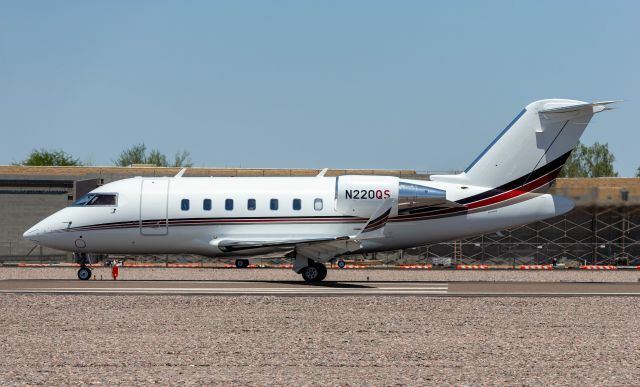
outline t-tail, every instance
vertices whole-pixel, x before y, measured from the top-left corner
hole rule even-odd
[[[431,180],[485,187],[502,191],[523,188],[538,191],[547,189],[552,181],[556,178],[594,114],[611,109],[608,105],[618,101],[607,101],[591,103],[564,99],[548,99],[534,102],[525,107],[484,151],[462,173],[455,175],[432,175]]]

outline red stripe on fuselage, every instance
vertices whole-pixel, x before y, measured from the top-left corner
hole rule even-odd
[[[468,204],[466,207],[472,209],[499,203],[531,192],[547,184],[554,180],[562,167],[552,171],[547,174],[520,187],[497,195],[492,197]]]

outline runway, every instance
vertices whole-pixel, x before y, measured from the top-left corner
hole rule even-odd
[[[162,280],[146,281],[90,281],[68,280],[1,280],[0,285],[0,293],[23,294],[97,294],[114,295],[118,294],[137,295],[192,295],[235,296],[239,295],[282,296],[419,296],[442,297],[500,297],[509,296],[528,297],[625,296],[640,296],[640,283],[624,282],[550,282],[426,282],[418,281],[402,282],[398,281],[376,282],[361,281],[343,282],[325,282],[318,284],[284,281],[166,281]]]

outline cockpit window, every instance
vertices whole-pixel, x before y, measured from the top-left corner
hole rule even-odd
[[[83,196],[74,202],[71,206],[117,206],[117,194],[90,193]]]

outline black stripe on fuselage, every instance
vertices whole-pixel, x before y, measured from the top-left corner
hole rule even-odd
[[[481,200],[518,188],[551,172],[563,166],[572,152],[570,151],[532,172],[498,187],[457,201],[460,204],[467,204]]]
[[[67,231],[81,231],[103,229],[108,229],[148,227],[183,226],[189,225],[241,223],[251,224],[258,223],[306,223],[310,222],[319,223],[362,223],[367,221],[367,219],[358,217],[348,216],[320,216],[316,217],[308,216],[294,216],[290,217],[237,217],[199,218],[152,219],[144,220],[141,222],[138,220],[134,221],[114,222],[74,227],[65,229]]]

